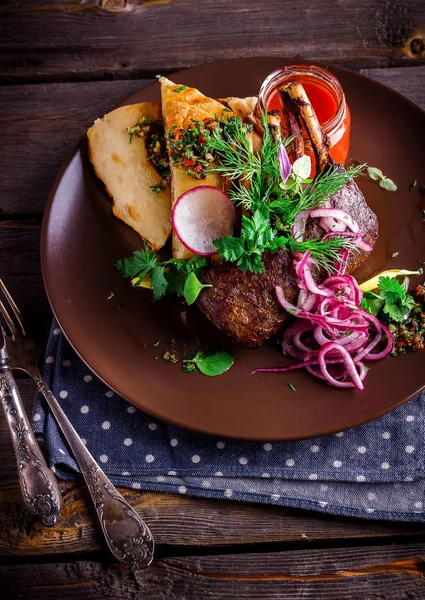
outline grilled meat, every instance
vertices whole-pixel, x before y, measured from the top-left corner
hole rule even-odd
[[[220,264],[211,268],[203,277],[203,283],[212,284],[212,288],[205,289],[198,300],[198,305],[202,312],[219,328],[228,334],[236,343],[253,348],[258,347],[281,328],[289,316],[279,305],[275,296],[275,285],[281,286],[289,303],[296,303],[299,291],[298,281],[292,271],[290,255],[281,249],[277,254],[263,254],[264,274],[257,274],[240,271],[238,267],[229,263]],[[289,130],[296,134],[295,128],[300,119],[304,122],[314,149],[319,173],[334,164],[329,152],[327,142],[302,86],[293,82],[283,90],[284,107],[296,115],[287,119]],[[360,190],[354,181],[350,182],[329,200],[334,208],[345,210],[358,222],[362,238],[373,247],[378,236],[378,218],[368,206]],[[321,238],[325,233],[316,220],[309,218],[306,224],[305,239]],[[347,262],[347,272],[352,272],[366,259],[368,252],[351,252]],[[326,272],[315,269],[313,273],[315,280],[319,283],[325,279]],[[297,134],[294,152],[298,157],[301,153],[299,142],[300,138]]]
[[[253,348],[257,347],[279,330],[287,316],[276,301],[275,288],[278,285],[282,287],[287,298],[291,301],[295,300],[299,290],[295,278],[290,274],[291,260],[286,251],[282,250],[274,254],[267,253],[263,257],[265,272],[261,274],[243,272],[232,263],[223,263],[208,270],[202,279],[203,283],[212,284],[213,288],[207,288],[201,295],[198,301],[198,305],[204,314],[219,328],[227,333],[236,343]]]

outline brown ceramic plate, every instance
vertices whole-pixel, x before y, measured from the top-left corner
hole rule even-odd
[[[264,440],[284,440],[304,438],[336,432],[366,422],[392,410],[409,399],[425,386],[425,351],[373,363],[363,392],[332,389],[305,373],[249,375],[256,367],[285,365],[286,361],[271,341],[258,351],[234,347],[225,336],[208,324],[194,307],[187,311],[188,329],[181,323],[180,312],[186,308],[177,298],[152,304],[150,291],[133,289],[115,270],[114,263],[141,245],[139,236],[112,216],[110,200],[91,169],[84,140],[60,174],[51,193],[44,222],[41,253],[45,286],[56,317],[70,342],[87,365],[116,392],[137,406],[165,420],[203,432],[240,438]],[[341,81],[351,110],[353,122],[350,158],[377,166],[397,182],[397,193],[386,192],[364,177],[359,183],[371,207],[379,216],[380,236],[372,255],[356,274],[361,282],[378,270],[399,267],[416,270],[419,260],[425,260],[425,226],[422,219],[420,186],[409,192],[410,182],[423,177],[425,126],[425,113],[408,100],[383,85],[344,69],[329,67]],[[270,72],[289,61],[275,58],[224,61],[189,69],[170,77],[177,82],[194,86],[211,97],[257,95],[261,82]],[[195,349],[194,335],[204,344],[228,350],[235,358],[235,365],[221,377],[210,378],[197,373],[183,373],[180,366],[166,363],[160,356],[173,346],[181,353],[183,344]],[[125,104],[159,99],[159,86],[156,82],[126,99]],[[289,381],[296,387],[296,394],[288,388]]]

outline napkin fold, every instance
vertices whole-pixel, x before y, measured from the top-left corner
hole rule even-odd
[[[295,507],[348,516],[403,521],[425,521],[425,469],[424,460],[425,392],[393,412],[365,425],[325,437],[293,442],[253,442],[221,438],[189,431],[152,417],[132,406],[99,381],[70,347],[58,325],[54,321],[45,357],[44,376],[63,409],[92,454],[115,485],[138,489]],[[46,438],[50,467],[63,479],[76,479],[79,475],[79,469],[43,398],[37,394],[33,416],[33,430]]]

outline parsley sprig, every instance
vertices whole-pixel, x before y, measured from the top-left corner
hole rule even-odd
[[[413,297],[408,294],[403,286],[393,277],[381,276],[378,283],[379,295],[369,291],[365,291],[361,306],[370,313],[376,316],[387,322],[393,322],[400,323],[407,317],[415,303]]]
[[[131,257],[119,260],[116,264],[117,269],[123,277],[131,279],[133,286],[140,287],[146,277],[150,278],[149,286],[153,291],[153,299],[158,300],[167,294],[174,293],[185,298],[188,304],[192,304],[196,299],[203,288],[208,286],[201,283],[198,278],[204,273],[208,261],[202,256],[195,256],[188,260],[182,259],[170,259],[163,262],[150,248],[146,242],[143,250],[136,250]]]

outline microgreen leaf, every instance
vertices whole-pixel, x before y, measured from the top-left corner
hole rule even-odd
[[[383,177],[379,182],[380,187],[386,190],[391,191],[393,192],[397,190],[397,187],[395,183],[391,179],[387,177]]]
[[[380,169],[373,167],[367,167],[367,172],[369,176],[372,180],[379,181],[379,185],[384,189],[390,191],[396,191],[397,187],[395,183],[391,179],[384,175]]]
[[[180,93],[185,90],[187,86],[186,85],[182,85],[180,86],[173,90],[175,91],[173,92]]]
[[[300,180],[305,179],[309,177],[311,170],[311,160],[308,155],[304,155],[293,162],[292,171]]]
[[[279,187],[284,190],[289,190],[295,186],[296,184],[295,180],[291,179],[293,180],[288,180],[279,184]]]
[[[194,303],[202,289],[213,286],[210,284],[202,284],[198,279],[194,272],[191,272],[188,276],[185,283],[184,288],[183,294],[187,303],[190,305]]]
[[[383,173],[380,169],[373,167],[367,167],[367,172],[369,176],[371,179],[376,181],[381,179],[384,177]]]
[[[228,370],[233,365],[234,361],[233,357],[226,352],[222,351],[214,352],[199,351],[192,359],[188,359],[183,362],[188,363],[194,363],[203,374],[209,376],[217,376],[222,374]]]

